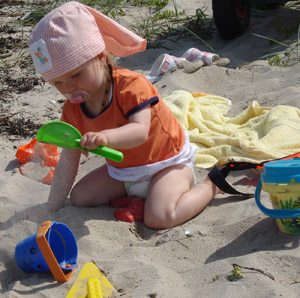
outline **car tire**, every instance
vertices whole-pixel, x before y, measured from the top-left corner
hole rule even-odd
[[[226,39],[233,39],[237,37],[246,31],[249,25],[251,14],[251,9],[249,5],[245,5],[245,6],[241,4],[241,0],[212,0],[213,14],[214,21],[217,28],[222,37]]]

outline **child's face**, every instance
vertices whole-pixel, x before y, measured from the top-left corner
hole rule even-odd
[[[53,79],[50,83],[54,85],[60,93],[66,96],[73,103],[79,104],[86,101],[90,99],[95,100],[101,93],[102,88],[105,88],[106,76],[106,71],[102,60],[95,58],[72,71],[62,76]]]

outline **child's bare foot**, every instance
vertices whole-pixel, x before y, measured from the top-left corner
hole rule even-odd
[[[207,176],[204,182],[204,183],[208,183],[212,184],[213,192],[214,196],[216,196],[218,194],[224,194],[224,192],[215,185],[209,177],[210,176]]]

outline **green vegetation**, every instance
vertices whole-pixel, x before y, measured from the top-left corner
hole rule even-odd
[[[187,36],[201,40],[204,44],[208,44],[203,40],[210,36],[211,26],[212,21],[208,21],[204,9],[195,10],[195,15],[189,15],[184,11],[177,8],[175,0],[79,0],[79,1],[84,4],[90,6],[120,23],[123,17],[131,13],[132,8],[136,16],[134,23],[130,29],[134,31],[139,35],[147,40],[148,48],[153,47],[165,46],[165,39],[175,43],[181,38]],[[20,69],[23,75],[27,75],[42,82],[41,78],[37,79],[29,52],[28,41],[31,29],[48,13],[57,7],[68,1],[66,0],[53,0],[45,1],[39,0],[27,1],[17,0],[15,1],[10,1],[6,4],[12,8],[8,10],[7,17],[12,17],[14,21],[12,22],[0,24],[0,70],[2,77],[1,82],[2,86],[9,86],[13,84],[14,80],[15,67]],[[0,89],[0,95],[4,93]],[[29,86],[34,86],[30,82]]]
[[[297,57],[297,62],[299,62],[299,48],[300,42],[299,44],[300,32],[300,20],[298,23],[298,28],[292,28],[285,25],[279,26],[278,24],[275,29],[280,36],[276,39],[272,38],[252,33],[255,36],[269,40],[269,45],[274,45],[276,49],[283,48],[283,50],[274,52],[263,56],[261,59],[268,58],[269,66],[287,66],[290,60],[292,53],[296,53]],[[300,1],[292,1],[285,4],[284,8],[297,11],[300,11]],[[297,40],[288,40],[296,31],[297,33]],[[278,39],[288,39],[284,42],[279,41]],[[280,57],[280,54],[284,54],[285,57]]]
[[[210,36],[210,31],[211,25],[207,20],[207,16],[204,10],[199,9],[195,11],[195,15],[187,15],[185,10],[178,11],[175,0],[173,0],[173,10],[164,9],[169,2],[168,0],[116,0],[112,1],[108,0],[81,0],[80,2],[86,5],[93,7],[118,22],[122,16],[126,15],[126,11],[131,6],[137,6],[141,8],[140,17],[136,20],[135,24],[131,26],[131,30],[147,40],[149,47],[157,47],[161,45],[163,39],[170,39],[175,41],[187,35],[195,37],[205,43],[204,39]],[[29,13],[23,17],[21,21],[23,25],[29,25],[33,27],[38,23],[41,18],[56,7],[67,1],[57,0],[44,3],[40,2],[34,2]]]
[[[207,16],[204,11],[205,10],[197,9],[195,15],[187,15],[184,9],[179,11],[174,0],[173,2],[174,10],[164,10],[160,9],[153,13],[147,14],[146,13],[135,23],[137,24],[131,26],[131,29],[141,36],[146,39],[148,43],[148,47],[157,47],[162,45],[164,39],[168,39],[175,42],[184,36],[190,35],[199,39],[203,42],[206,37],[207,39],[210,35],[211,24],[208,23]]]
[[[276,54],[276,55],[272,57],[268,57],[268,64],[271,66],[276,66],[283,67],[287,66],[287,65],[290,60],[291,53],[289,52],[287,52],[286,55],[287,58],[283,57],[285,58],[280,58],[279,54]]]
[[[244,277],[244,274],[240,272],[240,267],[234,264],[233,265],[233,270],[232,270],[230,275],[228,275],[227,279],[232,282],[232,281],[236,281]]]
[[[147,6],[151,8],[155,8],[156,7],[157,9],[161,9],[167,5],[168,4],[168,0],[130,0],[126,2],[128,2],[133,6]]]
[[[46,3],[43,1],[36,1],[32,3],[31,9],[29,13],[25,14],[25,16],[20,20],[22,25],[29,25],[33,27],[48,13],[56,7],[67,1],[55,0],[57,1],[47,1]]]
[[[214,282],[218,280],[220,276],[218,275],[217,275],[211,280]]]

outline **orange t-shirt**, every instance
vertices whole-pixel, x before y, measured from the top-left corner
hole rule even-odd
[[[61,120],[69,123],[74,126],[80,131],[82,135],[88,132],[95,132],[107,129],[116,128],[128,124],[129,116],[149,104],[151,105],[151,124],[148,138],[145,143],[137,147],[130,149],[116,149],[124,153],[124,158],[122,162],[116,162],[107,159],[108,163],[119,168],[124,168],[151,164],[171,157],[178,154],[181,150],[184,144],[184,130],[170,110],[162,100],[156,87],[154,86],[142,75],[124,68],[114,67],[112,70],[113,93],[111,102],[98,116],[92,117],[86,114],[83,105],[73,104],[68,100],[64,105]]]

